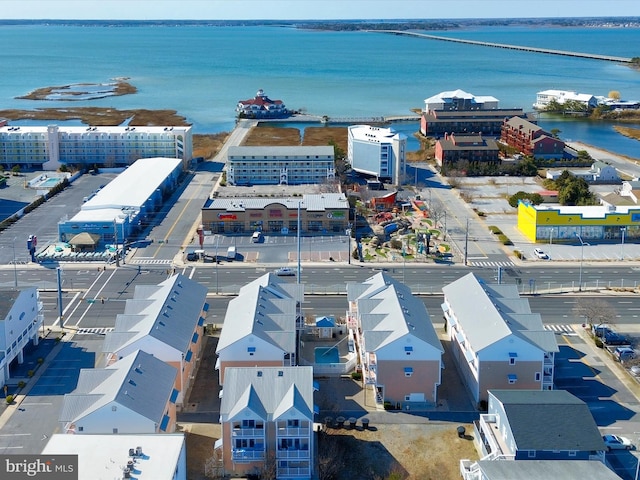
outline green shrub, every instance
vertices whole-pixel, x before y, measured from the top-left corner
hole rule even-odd
[[[352,379],[358,381],[360,381],[362,378],[362,373],[360,372],[352,372],[351,375]]]
[[[26,384],[25,382],[21,380],[21,381],[18,382],[18,387],[22,389],[23,388],[27,385]]]
[[[603,348],[604,346],[602,341],[599,337],[595,337],[594,340],[595,344],[597,348]]]
[[[27,373],[28,377],[30,377],[30,378],[34,376],[35,372],[34,370],[29,370]]]
[[[12,395],[7,395],[6,400],[6,402],[8,405],[12,403],[14,399],[14,396]]]
[[[503,233],[499,227],[493,225],[488,227],[491,232],[492,233],[497,235]]]
[[[393,408],[391,402],[387,401],[384,401],[384,409],[387,410],[392,410]]]
[[[42,364],[44,363],[44,359],[43,357],[39,357],[37,360],[37,363],[41,365]]]
[[[498,235],[499,241],[504,245],[508,246],[513,244],[509,238],[505,235],[501,233],[501,234]]]

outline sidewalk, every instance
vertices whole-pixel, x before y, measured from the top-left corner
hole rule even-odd
[[[7,404],[3,395],[3,400],[0,404],[0,430],[4,426],[12,415],[19,410],[21,404],[46,370],[48,366],[58,354],[62,348],[63,342],[70,340],[73,335],[66,334],[60,341],[55,341],[59,332],[51,330],[45,338],[41,338],[38,346],[25,353],[25,360],[21,366],[17,369],[18,373],[25,372],[22,377],[12,376],[8,383],[8,395],[14,395],[14,399],[11,404]],[[28,370],[35,370],[34,376],[28,378]],[[24,381],[25,385],[22,389],[17,385],[20,381]],[[37,363],[38,358],[43,358],[42,364]]]
[[[595,343],[588,330],[580,325],[572,325],[574,330],[585,343],[586,347],[585,349],[586,359],[590,357],[606,358],[608,361],[606,363],[610,370],[618,379],[634,396],[639,403],[640,401],[640,383],[631,375],[627,371],[619,362],[617,362],[603,349],[596,347]]]

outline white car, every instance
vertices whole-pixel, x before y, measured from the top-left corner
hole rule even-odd
[[[640,376],[640,365],[635,365],[630,367],[630,373],[635,376]]]
[[[616,435],[611,434],[607,434],[602,437],[606,446],[608,451],[615,450],[630,450],[634,448],[634,446],[628,438]]]
[[[539,248],[535,248],[534,251],[534,255],[539,259],[549,259],[549,257],[543,250]]]
[[[274,273],[278,276],[294,276],[296,275],[296,271],[290,268],[286,267],[284,267],[277,269]]]

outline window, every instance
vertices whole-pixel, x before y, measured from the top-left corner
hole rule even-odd
[[[541,376],[540,372],[536,372],[535,375],[535,381],[540,381],[541,377]]]
[[[255,351],[256,351],[256,347],[249,347],[248,346],[247,351],[250,355],[254,355]]]
[[[79,433],[80,432],[84,431],[84,427],[80,426],[78,428]]]
[[[573,450],[571,450],[568,452],[568,456],[571,457],[575,457],[577,455],[577,451]]]
[[[528,453],[528,458],[535,458],[536,456],[536,451],[534,450],[529,450]]]
[[[406,355],[410,355],[412,352],[413,351],[413,347],[411,346],[405,346],[404,348]]]
[[[405,377],[411,377],[413,373],[413,368],[411,367],[405,367],[404,370]]]
[[[513,352],[510,352],[509,355],[509,364],[511,365],[515,365],[517,356],[517,353]]]
[[[509,374],[508,376],[508,380],[509,384],[515,384],[517,381],[517,375],[513,374]]]
[[[118,432],[118,428],[113,428],[113,434],[117,434]]]

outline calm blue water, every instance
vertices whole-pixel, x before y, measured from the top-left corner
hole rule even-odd
[[[375,33],[310,31],[275,27],[207,27],[199,26],[92,27],[33,26],[0,26],[0,44],[7,46],[0,53],[3,74],[0,83],[0,109],[90,105],[120,108],[174,109],[188,118],[197,133],[225,131],[234,127],[234,111],[237,100],[251,98],[260,87],[272,98],[281,99],[290,107],[318,115],[360,117],[408,114],[411,108],[423,108],[423,99],[442,91],[459,88],[477,95],[493,95],[501,100],[501,106],[531,108],[537,91],[553,88],[603,95],[618,89],[624,99],[640,99],[640,72],[614,63],[490,48]],[[640,29],[621,29],[489,27],[456,31],[431,33],[498,42],[625,56],[638,56]],[[114,77],[128,77],[138,89],[137,95],[78,102],[64,102],[17,100],[13,98],[40,87],[86,82],[102,83]],[[560,127],[543,119],[541,127],[562,129],[561,136],[638,157],[639,143],[611,133],[610,125],[564,122]]]
[[[315,359],[315,364],[322,364],[339,363],[340,359],[338,349],[335,347],[315,347],[314,353]]]

